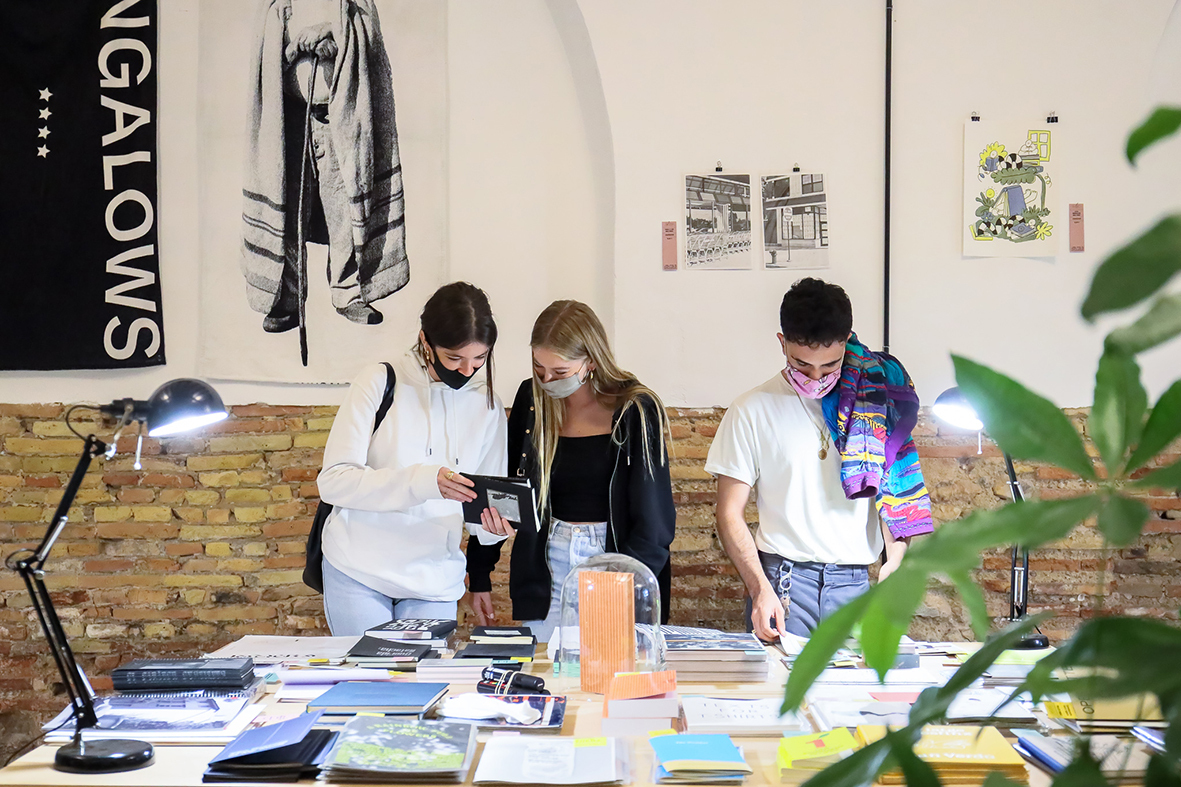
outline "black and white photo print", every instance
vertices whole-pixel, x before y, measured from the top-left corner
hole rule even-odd
[[[711,175],[690,175],[685,177],[685,270],[752,269],[751,197],[750,176],[745,174],[724,174],[719,172]]]
[[[827,205],[824,175],[795,171],[789,174],[762,176],[763,250],[764,269],[820,269],[829,267],[829,242]]]
[[[412,291],[434,289],[442,275],[446,71],[445,10],[430,4],[377,0],[212,0],[201,5],[202,175],[202,228],[211,253],[203,252],[202,363],[205,374],[232,378],[300,382],[346,381],[364,362],[392,353],[388,340],[410,337],[421,301]],[[245,357],[228,357],[230,345],[246,346]],[[410,62],[408,53],[434,52],[424,61]],[[415,283],[424,287],[410,287],[411,257],[415,260]]]

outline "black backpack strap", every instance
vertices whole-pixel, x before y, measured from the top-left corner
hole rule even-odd
[[[383,362],[387,373],[387,381],[383,397],[375,414],[373,432],[375,433],[384,419],[392,403],[396,381],[396,373],[393,366],[387,362]]]

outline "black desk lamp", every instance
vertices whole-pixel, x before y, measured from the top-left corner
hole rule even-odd
[[[7,564],[22,576],[70,699],[76,727],[72,742],[59,748],[55,757],[55,769],[82,773],[117,772],[136,769],[151,764],[155,752],[150,744],[134,740],[114,739],[84,741],[82,731],[98,724],[90,689],[79,668],[45,584],[44,565],[57,539],[66,525],[70,506],[93,459],[101,455],[113,457],[121,431],[132,421],[146,422],[149,436],[165,436],[187,431],[224,419],[228,415],[218,394],[204,382],[193,379],[177,379],[160,386],[147,401],[124,399],[97,408],[103,415],[119,419],[111,443],[106,444],[93,435],[85,436],[82,454],[42,542],[32,554],[20,559],[10,556]],[[70,413],[79,406],[74,406],[65,415],[68,427]]]
[[[983,425],[972,406],[956,386],[941,393],[933,406],[933,412],[941,420],[956,427],[979,431],[983,429]],[[1014,544],[1012,551],[1010,586],[1010,610],[1007,621],[1012,622],[1023,619],[1028,614],[1029,560],[1029,550]],[[1012,458],[1008,452],[1003,452],[1009,486],[1013,500],[1018,503],[1024,499],[1015,471]],[[1048,647],[1049,643],[1047,636],[1038,632],[1027,635],[1013,647],[1024,649],[1038,649]]]

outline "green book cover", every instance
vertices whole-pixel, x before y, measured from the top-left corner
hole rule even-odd
[[[475,728],[473,724],[387,717],[356,716],[346,724],[323,765],[326,771],[375,771],[389,773],[425,774],[440,772],[459,772],[465,768],[474,750]]]

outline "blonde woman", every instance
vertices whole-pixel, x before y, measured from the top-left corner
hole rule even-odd
[[[675,519],[666,442],[668,420],[659,396],[617,365],[601,322],[587,304],[563,299],[550,304],[535,321],[531,339],[534,375],[519,386],[508,423],[508,473],[531,478],[539,496],[541,532],[518,529],[511,555],[509,585],[513,619],[529,624],[539,640],[547,640],[558,622],[561,583],[575,566],[597,554],[615,551],[638,559],[653,571],[660,585],[662,623],[668,620],[671,575],[670,545],[674,537]],[[500,544],[483,545],[469,538],[467,557],[472,602],[479,624],[494,622],[490,576],[500,554]],[[512,532],[491,508],[485,512],[484,528],[499,535]]]

